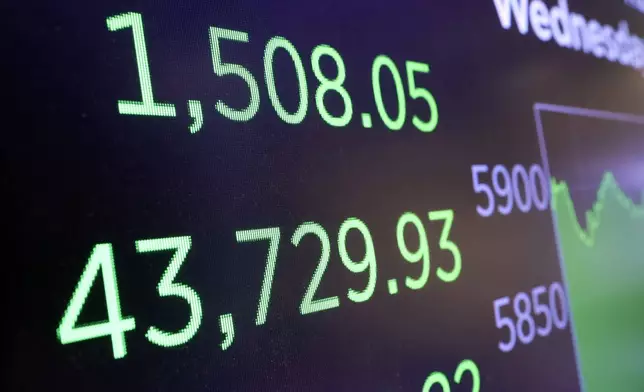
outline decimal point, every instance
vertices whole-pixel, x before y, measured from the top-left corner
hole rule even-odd
[[[397,279],[391,279],[389,280],[388,281],[388,289],[390,294],[393,295],[397,293],[398,291]]]
[[[371,115],[368,113],[362,113],[361,118],[362,116],[362,121],[363,127],[367,128],[371,128],[372,126],[372,122]]]

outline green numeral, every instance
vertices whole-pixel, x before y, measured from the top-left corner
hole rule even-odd
[[[271,296],[273,278],[275,270],[280,237],[280,228],[266,228],[261,229],[236,231],[236,238],[237,242],[253,242],[263,240],[268,240],[269,244],[265,270],[261,290],[256,319],[256,325],[261,325],[266,322],[267,314]]]
[[[429,392],[435,384],[440,385],[442,392],[450,392],[451,390],[448,378],[444,374],[440,372],[434,372],[429,375],[424,384],[422,390],[424,392]]]
[[[308,89],[305,72],[302,61],[296,49],[291,42],[282,37],[273,37],[267,42],[264,55],[264,59],[265,75],[269,97],[271,103],[279,117],[285,122],[289,124],[298,124],[302,122],[306,114],[308,107]],[[294,64],[298,82],[299,96],[299,104],[297,110],[293,113],[288,113],[281,103],[278,95],[274,77],[273,64],[275,52],[279,48],[284,49],[290,56]]]
[[[258,111],[260,100],[258,84],[250,72],[243,65],[222,62],[222,58],[219,40],[227,40],[244,43],[249,41],[248,34],[244,32],[215,27],[210,27],[210,37],[213,67],[215,74],[219,76],[234,75],[239,77],[247,84],[250,94],[249,102],[247,107],[242,109],[231,108],[221,100],[217,100],[216,107],[217,111],[225,117],[234,121],[248,121],[252,119]]]
[[[342,58],[338,52],[333,48],[327,45],[319,45],[313,50],[311,58],[313,73],[320,82],[316,92],[315,97],[316,105],[321,116],[330,126],[338,127],[347,125],[351,119],[353,111],[352,102],[347,90],[342,86],[346,78],[346,69]],[[324,104],[324,95],[329,91],[335,91],[339,94],[343,101],[345,106],[345,111],[341,116],[337,117],[332,116],[327,110]],[[322,72],[320,65],[320,60],[322,56],[328,56],[332,58],[336,64],[337,68],[337,77],[334,79],[327,78]]]
[[[472,379],[472,392],[480,392],[480,372],[475,362],[469,359],[465,359],[459,363],[454,375],[454,382],[460,385],[463,375],[466,371],[471,373]],[[430,392],[433,386],[437,384],[440,385],[442,392],[451,392],[450,382],[443,372],[432,372],[425,381],[422,388],[422,392]]]
[[[435,100],[432,94],[427,89],[421,88],[416,86],[414,75],[416,72],[421,73],[430,73],[430,68],[428,64],[410,61],[406,62],[407,77],[410,96],[414,99],[422,99],[426,101],[430,110],[430,119],[427,121],[422,121],[418,116],[414,115],[411,122],[422,132],[433,132],[438,123],[438,108]]]
[[[380,55],[375,58],[372,67],[372,83],[375,102],[380,116],[385,124],[390,130],[395,131],[400,130],[405,122],[406,106],[403,83],[399,71],[392,59],[384,55]],[[394,120],[387,113],[382,96],[380,77],[382,67],[388,68],[392,75],[396,90],[396,94],[398,106],[398,114]]]
[[[122,358],[127,354],[124,333],[135,328],[135,321],[133,317],[122,318],[112,247],[112,244],[97,244],[94,248],[86,265],[57,330],[58,338],[62,344],[74,343],[106,336],[111,336],[114,358]],[[102,272],[108,317],[108,321],[81,326],[76,326],[77,320],[84,305],[91,288],[98,275],[99,268]]]
[[[131,27],[133,34],[135,54],[142,96],[142,101],[138,102],[134,101],[122,100],[118,100],[118,107],[119,113],[129,115],[144,115],[174,117],[176,116],[176,111],[174,105],[166,103],[158,103],[154,101],[151,78],[144,33],[142,17],[139,13],[130,12],[113,16],[106,19],[108,30],[115,31]]]
[[[437,275],[443,282],[452,282],[456,280],[460,274],[462,266],[462,260],[460,251],[457,245],[453,241],[449,240],[449,236],[454,219],[454,210],[443,210],[441,211],[433,211],[428,213],[429,220],[433,221],[438,220],[443,220],[445,221],[439,242],[439,247],[444,250],[450,251],[452,253],[454,261],[454,266],[452,271],[448,272],[439,267],[437,270]]]
[[[184,284],[173,282],[182,265],[191,246],[191,239],[188,235],[183,237],[178,237],[143,240],[135,241],[137,252],[142,253],[171,250],[175,250],[171,260],[162,277],[157,287],[158,292],[160,297],[173,296],[182,298],[190,305],[190,316],[189,321],[185,327],[177,332],[167,332],[153,326],[148,329],[146,336],[149,341],[160,346],[167,347],[177,346],[186,343],[195,335],[199,328],[202,320],[202,310],[200,298],[194,289]]]
[[[329,261],[330,253],[330,241],[328,235],[322,226],[316,223],[311,222],[307,222],[300,225],[293,234],[291,241],[294,246],[298,246],[303,237],[308,234],[313,234],[319,238],[322,246],[321,254],[318,266],[315,271],[311,281],[307,289],[300,306],[300,311],[302,315],[334,308],[339,306],[339,300],[337,296],[319,299],[315,300],[313,299],[318,288]]]
[[[360,273],[368,271],[368,279],[365,289],[361,291],[350,288],[348,291],[348,298],[355,302],[363,302],[369,300],[373,294],[375,289],[377,277],[377,266],[374,246],[371,234],[366,224],[357,218],[349,218],[343,222],[339,229],[338,238],[338,248],[341,260],[347,269],[354,273]],[[365,246],[365,257],[360,261],[356,261],[352,260],[348,253],[346,245],[348,232],[353,229],[358,230],[363,238]]]
[[[430,252],[425,229],[419,217],[411,212],[405,212],[399,219],[396,228],[396,235],[398,247],[401,254],[409,263],[416,263],[422,260],[422,267],[421,272],[418,278],[406,277],[405,282],[406,286],[411,289],[416,290],[423,288],[428,281],[430,274]],[[405,228],[409,224],[415,227],[418,238],[418,249],[415,251],[410,250],[407,245],[404,234]]]
[[[478,367],[475,362],[469,359],[466,359],[460,362],[455,372],[454,378],[456,383],[459,385],[463,376],[464,372],[469,371],[472,377],[472,392],[480,392],[480,373]]]

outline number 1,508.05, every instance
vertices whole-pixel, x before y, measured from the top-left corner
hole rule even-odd
[[[292,43],[284,37],[277,36],[269,39],[265,47],[263,60],[265,81],[270,103],[280,119],[289,124],[300,124],[308,112],[309,91],[304,64],[298,51]],[[345,64],[339,52],[331,46],[325,44],[314,47],[311,54],[311,68],[319,83],[315,90],[315,104],[322,119],[334,128],[348,125],[353,118],[354,108],[352,97],[344,85],[347,75]],[[141,101],[118,100],[118,109],[121,114],[134,115],[176,117],[175,104],[157,102],[154,97],[142,17],[139,13],[129,12],[106,18],[109,31],[115,31],[132,28],[136,61],[141,92]],[[221,46],[222,41],[249,43],[249,33],[218,27],[210,27],[209,31],[213,70],[218,77],[237,77],[249,92],[248,104],[244,107],[233,107],[220,99],[213,105],[219,114],[232,121],[243,122],[252,120],[258,112],[260,105],[259,85],[255,76],[243,65],[224,61]],[[399,69],[390,57],[382,54],[376,56],[372,64],[371,79],[376,110],[385,127],[392,131],[400,130],[407,121],[405,88]],[[428,89],[417,86],[416,75],[430,73],[430,65],[421,62],[405,61],[405,68],[408,93],[410,98],[423,100],[427,105],[429,113],[414,114],[411,119],[413,126],[423,132],[433,132],[439,121],[437,101]],[[295,71],[299,100],[297,108],[286,108],[280,99],[274,75],[274,56],[279,51],[284,51],[291,58]],[[383,68],[388,70],[394,83],[397,106],[395,110],[385,108],[381,84]],[[203,124],[203,114],[200,101],[188,100],[189,111],[194,120],[190,128],[191,132],[196,133]],[[340,115],[331,113],[325,105],[325,96],[330,93],[338,94],[343,103],[343,111]],[[334,76],[325,75],[320,62],[323,57],[329,57],[335,64],[336,72]],[[363,112],[361,118],[363,127],[371,128],[373,124],[370,112]]]

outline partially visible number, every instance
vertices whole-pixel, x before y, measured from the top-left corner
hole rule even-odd
[[[434,385],[439,385],[443,392],[451,392],[449,381],[443,373],[439,372],[434,372],[429,375],[424,384],[422,390],[424,392],[430,392]]]
[[[188,304],[190,308],[190,314],[188,323],[179,332],[170,332],[164,331],[154,326],[149,327],[146,336],[149,341],[160,346],[169,347],[177,346],[188,342],[197,332],[201,324],[202,318],[202,311],[201,302],[199,296],[194,289],[184,284],[174,282],[175,279],[191,247],[191,239],[188,235],[181,237],[175,237],[143,240],[139,240],[135,242],[137,253],[143,253],[173,250],[174,253],[168,266],[164,272],[157,286],[157,290],[160,297],[174,296],[184,299]]]
[[[478,368],[475,362],[469,359],[461,361],[456,369],[454,378],[456,383],[460,384],[464,372],[468,371],[472,376],[472,392],[480,392],[480,373]]]
[[[300,313],[304,315],[334,308],[339,306],[339,300],[337,296],[319,299],[313,299],[318,288],[329,261],[330,253],[330,241],[326,232],[322,226],[316,223],[311,222],[307,222],[300,225],[293,234],[291,241],[294,246],[298,246],[303,237],[308,234],[312,234],[318,237],[322,245],[322,249],[319,263],[314,273],[311,281],[302,300],[300,307]]]
[[[106,336],[111,336],[114,359],[123,358],[127,353],[124,333],[135,329],[135,321],[133,317],[122,317],[112,247],[110,243],[95,245],[62,318],[57,331],[58,338],[62,344],[74,343]],[[75,325],[92,286],[98,275],[100,269],[102,274],[108,317],[107,321],[80,326]]]
[[[458,364],[454,374],[454,381],[456,384],[460,384],[465,372],[469,372],[472,377],[472,392],[480,392],[480,372],[475,362],[469,359],[465,359]],[[435,385],[439,385],[443,392],[451,392],[450,382],[443,372],[433,372],[428,377],[423,385],[422,392],[432,392],[432,387]]]

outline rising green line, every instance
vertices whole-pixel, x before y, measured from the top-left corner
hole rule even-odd
[[[606,172],[604,175],[597,193],[597,198],[592,208],[586,212],[587,229],[584,229],[579,222],[575,213],[574,203],[570,194],[569,187],[565,181],[559,181],[554,178],[551,179],[552,195],[552,207],[554,211],[567,211],[570,215],[571,222],[574,222],[574,227],[581,241],[590,248],[594,247],[595,243],[597,230],[600,226],[601,222],[600,216],[604,208],[607,195],[613,194],[622,207],[627,211],[632,218],[644,218],[644,191],[642,194],[642,204],[637,204],[630,199],[622,190],[611,172]]]

